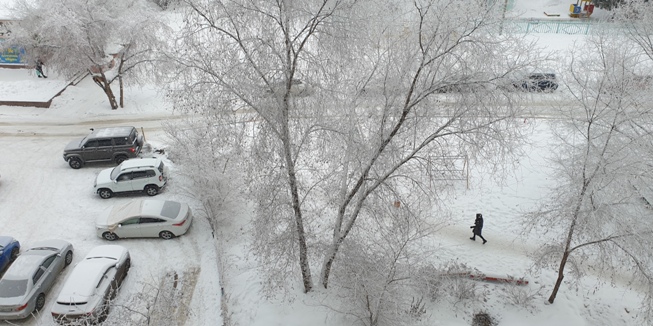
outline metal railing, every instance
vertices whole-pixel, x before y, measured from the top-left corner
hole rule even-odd
[[[552,21],[530,20],[526,21],[514,20],[504,20],[503,32],[510,33],[536,33],[559,34],[566,34],[585,35],[589,34],[592,25],[592,23],[585,21]]]

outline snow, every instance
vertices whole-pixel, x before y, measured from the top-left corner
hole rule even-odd
[[[27,101],[38,102],[46,102],[52,98],[65,88],[68,83],[64,80],[56,79],[51,75],[46,79],[37,79],[38,83],[34,80],[36,77],[34,72],[29,69],[18,69],[0,68],[0,94],[2,94],[2,101],[14,101],[23,102]]]
[[[103,200],[93,193],[93,182],[97,173],[111,165],[90,165],[78,170],[71,169],[61,157],[63,147],[74,138],[87,135],[89,127],[134,126],[145,131],[147,141],[155,146],[166,145],[161,123],[179,118],[154,85],[142,88],[127,87],[125,108],[110,110],[102,91],[87,78],[75,86],[70,86],[54,100],[50,109],[0,106],[0,221],[2,235],[13,236],[26,246],[45,238],[68,239],[75,247],[75,262],[94,247],[107,243],[95,235],[95,218],[114,205],[124,205],[142,195],[124,196]],[[532,273],[530,256],[543,243],[540,239],[520,236],[522,215],[543,199],[553,180],[544,158],[551,148],[550,130],[546,120],[526,119],[523,126],[535,126],[528,154],[520,160],[512,178],[498,181],[485,177],[481,168],[471,170],[469,189],[460,184],[455,200],[449,203],[449,223],[438,233],[437,254],[441,261],[457,260],[488,274],[502,276],[526,277],[529,283],[524,289],[536,295],[531,310],[507,303],[501,295],[507,288],[502,284],[479,283],[491,292],[482,308],[499,317],[502,326],[589,325],[633,325],[642,293],[633,288],[626,274],[614,280],[608,278],[600,271],[594,271],[582,279],[577,287],[565,282],[554,304],[544,304],[556,277],[554,269]],[[267,297],[262,293],[263,281],[257,270],[257,263],[248,253],[251,207],[233,204],[220,213],[230,217],[220,226],[215,239],[200,202],[185,190],[191,185],[175,168],[174,162],[164,158],[165,164],[171,168],[169,183],[157,199],[181,201],[190,204],[196,217],[186,236],[167,241],[159,239],[126,239],[117,241],[131,252],[132,268],[116,300],[119,305],[138,295],[144,284],[160,284],[167,273],[176,272],[183,278],[198,268],[197,283],[187,304],[190,312],[184,325],[222,325],[221,302],[223,291],[229,300],[229,318],[232,325],[266,326],[275,325],[348,325],[353,323],[329,308],[322,291],[303,294],[297,276],[287,276],[294,286],[288,297]],[[0,101],[50,100],[67,82],[54,75],[47,79],[37,79],[31,69],[0,69]],[[568,19],[569,2],[549,0],[517,0],[508,16],[514,18],[553,20]],[[428,306],[429,325],[469,325],[470,311],[445,304]],[[543,48],[564,58],[567,51],[581,43],[584,35],[534,34],[529,36]],[[27,321],[23,325],[54,325],[49,310],[71,269],[63,270],[48,296],[44,314]],[[485,219],[484,236],[489,240],[486,245],[469,240],[475,214],[481,212]],[[544,110],[552,94],[536,94],[532,111]],[[116,313],[112,312],[107,322],[117,322]],[[3,12],[7,0],[0,2],[0,19]],[[547,17],[543,13],[559,13],[561,17]],[[594,16],[606,15],[597,9]]]
[[[90,296],[94,294],[96,287],[106,271],[109,268],[116,264],[116,259],[100,258],[99,259],[85,260],[77,264],[66,280],[69,280],[63,287],[56,300],[58,302],[67,303],[78,303],[87,302]]]

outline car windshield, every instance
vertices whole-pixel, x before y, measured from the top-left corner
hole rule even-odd
[[[120,165],[112,169],[110,176],[111,180],[116,180],[121,171],[120,166]]]
[[[14,280],[4,279],[0,281],[0,297],[5,298],[9,298],[22,296],[26,293],[27,289],[27,284],[28,280]]]
[[[173,219],[177,217],[179,213],[181,206],[182,205],[178,202],[170,201],[165,201],[161,211],[161,215],[165,217]]]

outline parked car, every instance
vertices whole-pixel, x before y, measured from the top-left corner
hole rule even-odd
[[[126,204],[114,206],[105,212],[96,219],[96,230],[98,236],[107,240],[112,241],[121,238],[146,237],[159,237],[166,240],[185,234],[190,227],[193,218],[191,210],[187,204],[168,200],[163,200],[143,199],[141,200],[134,200]]]
[[[73,322],[80,322],[86,325],[105,321],[109,312],[111,301],[115,296],[127,274],[131,265],[130,254],[126,248],[116,245],[103,245],[93,248],[82,261],[77,264],[66,280],[52,308],[51,313],[55,321],[61,324],[65,324]]]
[[[45,296],[62,270],[72,262],[73,256],[73,245],[65,240],[45,240],[37,243],[31,248],[21,254],[7,270],[0,281],[0,319],[6,320],[23,319],[29,316],[34,312],[42,310],[45,304]]]
[[[103,199],[111,198],[115,193],[136,192],[144,192],[150,196],[157,195],[162,188],[166,185],[167,179],[167,171],[165,166],[161,159],[155,158],[139,158],[135,159],[126,160],[116,167],[103,170],[97,175],[94,185],[95,192]]]
[[[290,84],[289,95],[294,96],[301,97],[311,95],[310,89],[302,80],[298,79],[291,79]],[[276,81],[271,84],[271,88],[266,92],[270,94],[275,94],[280,96],[286,93],[287,85],[285,81]]]
[[[15,239],[11,237],[7,236],[0,236],[0,271],[3,271],[11,262],[15,261],[19,254],[20,247],[20,243]]]
[[[79,169],[85,164],[91,162],[113,162],[119,164],[128,159],[137,157],[143,146],[144,140],[135,127],[109,127],[107,128],[90,129],[93,130],[89,135],[83,138],[71,141],[64,149],[63,157],[72,169]]]
[[[551,92],[556,90],[558,86],[555,73],[531,73],[518,80],[514,81],[513,84],[514,87],[525,91],[534,92]]]

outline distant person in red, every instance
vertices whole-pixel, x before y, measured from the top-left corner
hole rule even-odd
[[[475,237],[478,236],[483,240],[484,245],[487,241],[482,235],[483,222],[483,218],[481,213],[477,213],[476,215],[475,224],[469,227],[473,229],[473,235],[470,239],[475,241]]]
[[[39,79],[40,78],[47,78],[43,71],[43,65],[42,61],[38,60],[36,62],[35,70],[36,68],[36,73]]]

